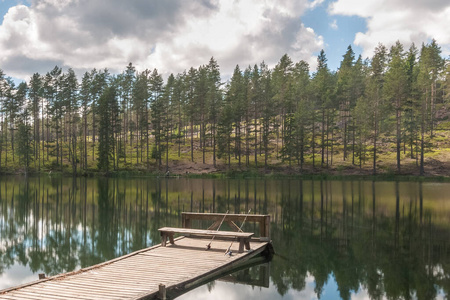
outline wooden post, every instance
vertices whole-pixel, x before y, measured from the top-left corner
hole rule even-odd
[[[185,228],[191,228],[191,219],[190,219],[188,214],[184,213],[182,213],[182,227]]]
[[[270,241],[270,215],[268,215],[264,217],[265,221],[264,224],[265,222],[265,237],[267,237]]]
[[[265,236],[266,232],[265,227],[265,221],[263,218],[263,220],[259,222],[259,228],[260,238],[266,237]]]
[[[158,297],[160,300],[165,300],[167,299],[166,292],[166,286],[163,284],[159,284],[159,288]]]

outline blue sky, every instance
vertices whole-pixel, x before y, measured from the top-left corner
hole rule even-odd
[[[250,65],[258,64],[263,61],[271,67],[275,66],[283,54],[287,53],[294,62],[304,60],[309,63],[312,73],[316,66],[316,58],[321,49],[325,50],[331,70],[336,71],[349,44],[357,55],[370,58],[378,42],[389,46],[399,40],[408,48],[413,41],[418,47],[434,38],[442,48],[443,56],[447,57],[450,53],[450,34],[447,23],[450,18],[450,3],[446,0],[331,0],[195,0],[191,1],[179,0],[130,0],[0,0],[0,13],[2,17],[0,28],[0,68],[9,76],[27,81],[34,72],[44,74],[57,65],[65,69],[72,68],[80,75],[94,68],[107,68],[113,73],[122,72],[131,61],[139,71],[156,68],[163,74],[175,73],[207,63],[212,55],[216,58],[221,68],[222,76],[228,79],[237,63],[242,69]]]
[[[306,26],[313,28],[315,32],[324,37],[324,47],[328,60],[328,65],[331,70],[337,70],[344,54],[347,50],[348,46],[351,45],[356,57],[361,54],[362,48],[354,44],[353,41],[357,32],[366,31],[366,19],[356,16],[330,16],[327,11],[330,1],[325,1],[301,17],[301,19]]]

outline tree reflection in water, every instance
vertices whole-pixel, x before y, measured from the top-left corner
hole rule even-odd
[[[51,177],[21,178],[0,178],[0,283],[0,288],[21,284],[15,274],[21,265],[27,268],[29,274],[45,273],[52,275],[93,265],[160,242],[158,228],[164,226],[180,226],[182,211],[244,213],[251,208],[253,213],[270,214],[273,244],[277,253],[270,267],[270,287],[265,293],[272,296],[274,289],[279,297],[307,290],[312,279],[316,298],[322,296],[331,279],[337,286],[336,297],[350,300],[351,294],[363,290],[372,299],[432,299],[450,293],[450,205],[446,198],[450,193],[450,184],[443,183],[295,180],[228,180],[194,179],[107,179]],[[259,232],[255,224],[244,224],[244,230]],[[208,284],[212,294],[224,283]]]

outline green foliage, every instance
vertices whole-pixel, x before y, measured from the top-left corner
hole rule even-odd
[[[116,90],[114,86],[112,86],[105,89],[98,102],[98,112],[100,124],[99,125],[99,144],[98,151],[99,157],[97,166],[99,170],[108,173],[110,170],[110,165],[114,155],[114,147],[115,139],[114,141],[115,126],[118,122],[118,110],[116,98]]]
[[[19,156],[20,161],[20,165],[24,167],[28,170],[32,158],[31,131],[31,126],[21,122],[18,126],[17,143],[17,148],[16,146],[17,153]]]

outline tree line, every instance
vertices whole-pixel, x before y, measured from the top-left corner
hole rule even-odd
[[[80,82],[72,68],[65,72],[58,66],[44,75],[36,73],[28,81],[17,84],[0,69],[0,170],[22,168],[26,171],[67,170],[76,174],[91,171],[111,172],[139,168],[147,171],[162,170],[169,171],[170,162],[189,152],[191,161],[249,168],[267,167],[281,160],[284,165],[302,170],[305,166],[324,169],[332,167],[337,155],[356,166],[371,163],[373,174],[378,172],[377,160],[381,151],[395,152],[397,172],[401,172],[402,155],[414,159],[421,175],[424,175],[424,155],[432,148],[438,121],[446,116],[450,89],[450,65],[441,55],[441,47],[433,40],[419,49],[413,44],[407,51],[399,41],[389,48],[379,43],[370,59],[357,58],[349,45],[337,71],[328,68],[325,52],[321,51],[317,58],[317,68],[313,72],[306,61],[293,62],[287,54],[283,55],[275,67],[270,68],[263,62],[241,69],[237,64],[229,81],[222,83],[218,62],[213,58],[206,64],[163,79],[157,69],[138,72],[131,62],[121,74],[111,74],[107,69],[86,71]]]

